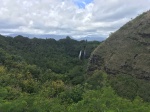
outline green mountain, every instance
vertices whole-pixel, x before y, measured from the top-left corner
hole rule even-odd
[[[115,33],[111,34],[109,38],[99,46],[96,48],[91,57],[91,61],[90,62],[91,68],[88,69],[102,69],[111,74],[117,74],[121,73],[125,74],[134,75],[138,78],[142,78],[148,80],[150,80],[150,11],[149,11],[145,13],[144,13],[133,20],[129,22],[122,27],[117,31]]]
[[[135,91],[131,93],[135,93],[129,97],[133,97],[135,95],[138,95],[150,101],[150,92],[148,91],[150,88],[150,36],[150,11],[148,11],[140,15],[123,26],[117,31],[111,34],[108,39],[101,44],[95,49],[90,58],[88,69],[89,72],[91,72],[98,69],[99,70],[105,71],[106,73],[110,74],[112,78],[111,80],[113,83],[114,89],[115,87],[119,94],[124,96],[128,96],[128,92],[132,92],[129,90],[131,89]],[[119,77],[127,77],[127,76],[131,79],[129,80],[127,79],[129,78],[124,78],[124,80],[128,80],[128,81],[129,82],[121,80],[120,80],[115,77]],[[117,79],[116,83],[116,85],[112,80],[115,78]],[[120,91],[124,91],[123,89],[127,90],[125,93],[124,93]],[[147,95],[142,94],[144,91]],[[131,81],[135,82],[134,83],[130,82]],[[132,80],[134,77],[134,81]],[[132,83],[131,85],[129,84]]]

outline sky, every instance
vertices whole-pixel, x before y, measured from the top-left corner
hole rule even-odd
[[[97,37],[101,38],[102,37],[107,38],[110,33],[114,32],[127,22],[134,18],[140,14],[150,9],[150,0],[0,0],[0,34],[4,35],[19,34],[17,35],[26,34],[31,34],[42,35],[46,34],[55,35],[66,35],[76,38],[90,37],[92,38]]]

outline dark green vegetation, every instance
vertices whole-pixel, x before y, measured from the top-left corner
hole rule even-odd
[[[139,16],[126,24],[117,31],[115,33],[111,34],[109,38],[95,49],[91,56],[88,70],[91,72],[97,69],[102,70],[111,75],[110,76],[109,75],[111,84],[115,91],[121,96],[125,97],[126,98],[133,99],[136,97],[134,96],[139,96],[145,100],[146,101],[150,101],[150,49],[150,11],[148,11]]]
[[[46,109],[51,110],[50,103],[57,102],[52,105],[59,105],[64,104],[66,107],[70,103],[77,102],[82,99],[82,95],[84,91],[82,86],[81,86],[84,82],[84,77],[86,70],[88,58],[95,47],[99,45],[100,42],[92,41],[94,42],[79,41],[73,40],[68,37],[64,39],[57,41],[53,39],[39,39],[35,38],[31,39],[20,36],[14,38],[10,37],[5,37],[1,35],[0,38],[0,103],[0,111],[11,111],[9,112],[16,111],[37,111],[41,112],[41,110]],[[83,49],[86,44],[86,56],[84,60],[79,60],[78,55],[79,51]],[[60,110],[62,108],[58,108]],[[55,110],[55,108],[52,106]]]
[[[79,51],[85,46],[85,41],[77,41],[73,40],[68,37],[64,39],[57,41],[53,39],[36,39],[38,38],[31,39],[20,36],[15,37],[15,38],[0,36],[0,111],[5,112],[90,112],[104,112],[102,111],[111,112],[124,112],[131,111],[148,112],[150,108],[149,103],[144,102],[141,98],[136,95],[132,96],[132,89],[130,94],[125,89],[121,95],[128,93],[132,100],[122,98],[115,93],[111,86],[117,80],[113,79],[112,83],[107,75],[107,74],[101,71],[95,71],[92,76],[89,77],[86,73],[87,62],[90,55],[93,49],[101,43],[95,41],[86,43],[86,50],[87,52],[86,59],[80,61],[78,58]],[[128,80],[133,80],[125,76]],[[125,78],[120,78],[121,81]]]

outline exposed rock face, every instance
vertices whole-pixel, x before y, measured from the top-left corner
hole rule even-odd
[[[150,11],[149,11],[145,13],[144,13],[126,24],[117,31],[115,33],[111,34],[109,38],[95,49],[91,56],[88,69],[89,71],[93,71],[97,69],[104,70],[108,73],[111,74],[128,74],[133,75],[139,78],[150,80]]]

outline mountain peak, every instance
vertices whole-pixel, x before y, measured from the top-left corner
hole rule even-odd
[[[123,26],[117,31],[115,33],[111,34],[109,38],[95,49],[91,56],[89,64],[89,71],[92,71],[98,69],[103,70],[110,74],[127,74],[136,76],[137,78],[150,80],[150,32],[150,11],[149,11],[140,15],[136,18],[129,22]]]

